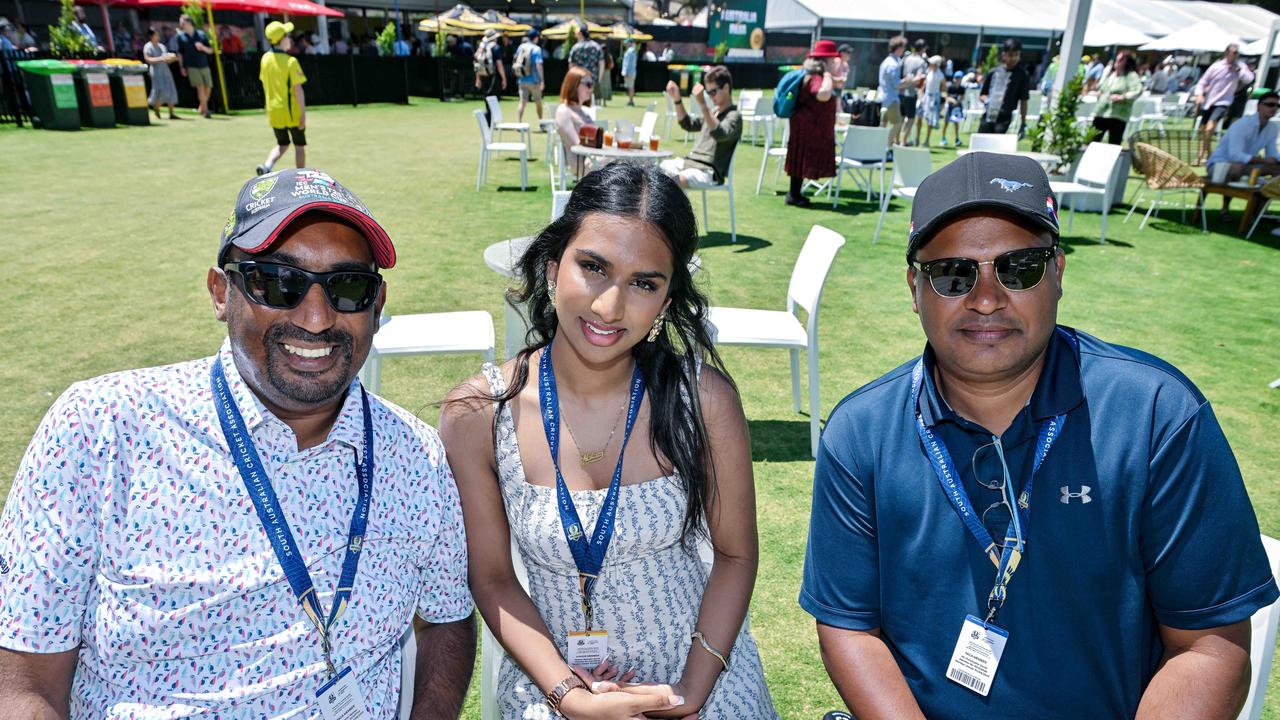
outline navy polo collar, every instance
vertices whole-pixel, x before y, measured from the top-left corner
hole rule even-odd
[[[1031,420],[1038,421],[1067,413],[1082,403],[1084,398],[1081,384],[1079,359],[1068,342],[1055,332],[1051,338],[1042,372],[1029,402]],[[936,356],[932,347],[927,344],[923,354],[924,376],[920,399],[920,412],[926,425],[932,427],[944,421],[959,422],[963,421],[949,405],[939,391],[934,379]],[[1060,326],[1069,333],[1075,333],[1072,328]]]

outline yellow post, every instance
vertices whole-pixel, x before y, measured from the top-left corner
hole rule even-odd
[[[205,4],[208,25],[210,29],[211,35],[210,39],[214,50],[215,63],[217,68],[220,89],[224,110],[229,114],[230,111],[225,84],[225,78],[221,62],[220,49],[220,44],[217,36],[217,32],[212,13],[212,4],[211,0],[207,0]]]

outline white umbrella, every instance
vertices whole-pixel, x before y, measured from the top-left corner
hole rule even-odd
[[[1213,22],[1205,20],[1138,47],[1138,51],[1178,51],[1222,53],[1229,44],[1240,44],[1239,39],[1221,28]]]
[[[1106,47],[1111,46],[1134,47],[1148,43],[1152,41],[1152,37],[1127,25],[1112,21],[1104,21],[1089,24],[1086,29],[1083,45],[1087,47]]]

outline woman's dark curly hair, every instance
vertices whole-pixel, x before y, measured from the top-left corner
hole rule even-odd
[[[724,369],[706,328],[708,301],[694,284],[688,267],[698,246],[696,219],[687,197],[679,185],[654,167],[615,162],[584,176],[574,189],[562,216],[549,224],[533,240],[517,265],[522,287],[508,291],[508,300],[513,306],[526,305],[531,324],[524,348],[517,355],[513,381],[506,391],[495,397],[500,415],[503,405],[517,396],[529,380],[531,354],[551,343],[559,324],[548,294],[546,268],[549,261],[560,262],[565,250],[587,216],[596,213],[634,219],[656,228],[673,256],[665,329],[654,342],[641,341],[631,351],[643,373],[650,402],[650,447],[656,457],[665,458],[679,476],[688,504],[682,531],[685,537],[705,533],[705,507],[714,494],[711,463],[696,374],[692,372],[697,358]]]

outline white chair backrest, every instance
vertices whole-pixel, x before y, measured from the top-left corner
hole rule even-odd
[[[482,135],[482,142],[486,147],[492,142],[491,135],[491,130],[486,121],[484,110],[476,109],[474,113]]]
[[[1041,114],[1043,105],[1043,95],[1038,91],[1029,92],[1028,105],[1028,115],[1033,115],[1037,116]]]
[[[551,215],[551,221],[553,222],[562,216],[567,205],[572,192],[567,190],[557,190],[553,192]]]
[[[757,109],[764,93],[759,90],[742,90],[739,95],[739,99],[737,104],[739,112],[744,116],[749,116],[757,114]]]
[[[842,157],[853,160],[866,161],[882,161],[887,153],[890,127],[851,126],[842,145],[841,153]]]
[[[765,124],[765,143],[763,152],[767,153],[771,149],[775,147],[786,147],[789,141],[789,118],[779,118],[771,114],[763,117]],[[780,143],[775,143],[774,139],[775,133],[775,129],[779,124],[782,128],[782,137]]]
[[[674,103],[670,96],[664,92],[663,96],[666,103],[666,111],[668,115],[675,115],[675,110]]]
[[[687,110],[689,115],[693,117],[702,117],[701,104],[696,101],[692,100],[688,104]]]
[[[1251,663],[1251,682],[1248,698],[1237,720],[1259,720],[1265,705],[1265,699],[1270,670],[1273,661],[1277,630],[1280,625],[1280,601],[1255,612],[1251,619],[1252,638]],[[1280,540],[1263,535],[1261,539],[1267,554],[1269,565],[1273,575],[1280,580]]]
[[[919,187],[923,180],[931,174],[932,170],[931,154],[928,148],[920,147],[907,147],[896,144],[893,148],[894,158],[894,186],[909,187],[914,188]]]
[[[591,118],[593,122],[598,121],[597,111],[597,107],[593,105],[588,106],[583,106],[582,108],[586,115]]]
[[[797,305],[809,314],[809,323],[811,328],[816,320],[816,311],[823,287],[837,252],[845,242],[844,238],[834,231],[816,224],[811,229],[796,261],[790,280],[788,292],[788,310]]]
[[[1017,136],[1012,134],[980,133],[975,133],[970,137],[969,146],[972,151],[1004,152],[1009,153],[1016,152],[1017,146]]]
[[[869,102],[875,101],[878,96],[878,89],[872,89],[867,91],[865,98],[866,101]]]
[[[645,112],[639,131],[640,137],[649,137],[653,134],[658,118],[657,112]]]
[[[486,96],[485,100],[490,110],[492,125],[495,126],[503,122],[503,118],[498,97],[494,96]]]
[[[1131,112],[1131,118],[1140,118],[1149,114],[1155,114],[1159,112],[1158,102],[1153,98],[1140,97],[1134,101]]]
[[[964,107],[967,109],[981,109],[980,92],[980,88],[968,88],[964,90]]]
[[[1258,103],[1258,99],[1248,99],[1244,109],[1244,115],[1246,116],[1255,114],[1257,111]]]
[[[1078,183],[1087,183],[1101,187],[1109,183],[1122,147],[1123,146],[1094,142],[1089,144],[1077,165],[1074,180]]]

